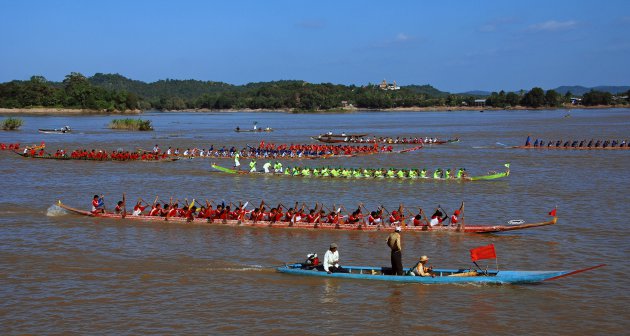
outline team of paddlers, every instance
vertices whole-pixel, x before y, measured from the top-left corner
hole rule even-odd
[[[230,158],[285,158],[312,158],[342,155],[349,155],[372,154],[380,152],[393,152],[393,147],[389,146],[367,145],[362,146],[344,145],[306,144],[282,144],[266,143],[262,140],[258,147],[249,146],[239,149],[233,146],[229,148],[225,147],[217,148],[210,146],[208,150],[196,148],[192,149],[188,148],[182,151],[178,148],[168,147],[164,152],[168,155],[173,155],[186,157]],[[157,145],[153,148],[153,152],[160,153],[161,149]]]
[[[464,179],[468,176],[465,168],[453,169],[444,169],[440,168],[430,171],[425,168],[421,169],[383,168],[354,168],[332,167],[328,166],[324,167],[303,167],[297,166],[284,168],[281,162],[276,161],[275,163],[268,162],[263,165],[262,173],[271,173],[292,176],[310,176],[321,177],[344,178],[390,178],[411,179],[422,178],[445,179]],[[256,162],[250,162],[250,172],[256,172]]]
[[[441,140],[435,137],[424,137],[426,138],[418,137],[401,137],[378,137],[374,136],[372,137],[352,137],[344,138],[344,142],[359,143],[368,143],[391,144],[432,144],[445,143],[449,141]],[[456,139],[452,141],[459,141]]]
[[[347,211],[345,207],[333,205],[331,209],[317,202],[314,207],[308,210],[306,204],[295,203],[294,207],[286,207],[281,203],[274,207],[269,207],[263,200],[258,207],[248,206],[249,202],[234,204],[223,201],[219,204],[212,201],[205,200],[205,204],[200,204],[194,199],[190,203],[186,199],[180,208],[179,201],[159,202],[157,196],[151,205],[139,198],[131,211],[127,212],[125,197],[123,194],[123,200],[118,201],[114,209],[114,213],[129,216],[141,216],[162,217],[166,220],[175,217],[181,217],[191,221],[197,219],[202,219],[209,222],[229,220],[239,220],[299,223],[355,224],[397,226],[419,226],[456,225],[460,222],[459,214],[463,212],[463,205],[450,216],[446,212],[442,207],[438,206],[429,218],[420,207],[415,215],[401,204],[390,213],[383,205],[370,212],[361,202],[353,212]],[[92,201],[92,213],[105,213],[105,204],[103,196],[95,195]]]
[[[540,139],[536,139],[532,144],[531,137],[528,137],[525,143],[525,147],[538,147],[573,148],[627,148],[629,145],[627,140],[619,140],[615,139],[611,140],[601,140],[590,139],[589,141],[585,140],[562,140],[550,141],[546,142]]]
[[[130,151],[116,150],[112,151],[77,149],[69,153],[65,150],[59,149],[52,153],[47,152],[43,148],[25,148],[22,152],[23,156],[61,159],[92,160],[112,160],[119,161],[142,160],[163,160],[179,158],[225,158],[238,160],[240,158],[260,158],[281,159],[320,158],[333,157],[339,155],[364,155],[382,152],[392,152],[393,148],[387,145],[380,149],[378,145],[353,146],[349,145],[326,145],[312,144],[306,145],[294,144],[288,145],[284,144],[278,145],[261,143],[257,148],[252,147],[244,148],[239,150],[234,147],[229,148],[223,147],[216,149],[212,145],[208,150],[195,148],[191,149],[188,148],[182,151],[178,148],[169,147],[163,152],[157,144],[151,151],[142,150]],[[13,150],[20,147],[11,146]]]
[[[87,160],[104,161],[126,161],[141,160],[145,161],[162,160],[171,159],[165,154],[157,154],[150,152],[138,151],[140,152],[119,151],[115,150],[110,152],[101,150],[76,149],[69,153],[62,149],[58,149],[55,153],[48,153],[43,150],[45,149],[24,149],[22,155],[30,157],[34,157],[60,159]]]

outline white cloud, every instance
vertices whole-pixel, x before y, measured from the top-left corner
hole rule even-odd
[[[403,33],[399,33],[396,37],[395,41],[406,41],[410,39],[411,38],[407,35]]]
[[[540,32],[550,32],[570,30],[577,28],[579,22],[572,20],[561,22],[553,20],[540,23],[531,25],[528,28],[529,31]]]
[[[387,48],[397,47],[412,44],[416,39],[415,37],[401,32],[392,38],[385,40],[379,41],[373,44],[371,47],[376,49]]]

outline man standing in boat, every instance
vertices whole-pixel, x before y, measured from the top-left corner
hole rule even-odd
[[[240,163],[239,158],[240,160],[240,156],[239,152],[236,152],[234,155],[234,168],[236,169],[240,169],[239,166],[240,168]]]
[[[391,250],[391,255],[392,275],[403,275],[402,257],[401,250],[402,250],[401,243],[401,237],[400,233],[401,231],[401,227],[397,226],[394,231],[388,236],[387,243]]]

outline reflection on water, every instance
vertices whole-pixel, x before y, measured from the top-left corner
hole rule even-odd
[[[473,174],[501,168],[504,162],[512,163],[512,173],[508,179],[475,183],[416,183],[408,181],[388,181],[235,177],[212,172],[207,160],[186,160],[165,164],[97,162],[61,162],[24,159],[4,150],[0,154],[0,256],[0,319],[5,334],[96,334],[196,334],[200,333],[263,334],[330,334],[434,333],[509,334],[521,329],[533,334],[549,334],[556,330],[569,334],[625,334],[630,325],[624,314],[629,286],[626,280],[629,235],[624,214],[629,183],[625,173],[630,162],[630,151],[521,151],[502,148],[495,144],[519,145],[530,132],[536,138],[627,138],[630,121],[629,110],[572,110],[572,119],[562,118],[562,111],[538,111],[423,113],[357,113],[352,115],[224,113],[150,113],[142,117],[151,119],[157,131],[146,133],[110,131],[104,127],[115,116],[57,117],[24,116],[25,124],[19,132],[0,132],[0,142],[38,143],[45,139],[50,148],[123,148],[182,147],[256,144],[262,140],[278,143],[305,143],[309,136],[328,131],[371,132],[376,135],[460,137],[461,143],[427,148],[413,153],[303,162],[299,164],[319,165],[417,167],[464,167]],[[495,243],[500,269],[573,269],[604,263],[614,266],[535,286],[439,286],[303,277],[275,273],[273,266],[302,261],[309,252],[323,256],[331,241],[339,244],[343,265],[387,266],[390,262],[385,233],[249,228],[85,218],[63,213],[54,205],[59,199],[71,206],[88,210],[93,194],[104,194],[111,209],[125,191],[128,199],[206,199],[269,204],[304,202],[310,207],[316,202],[353,209],[362,201],[369,210],[383,204],[390,210],[402,203],[410,210],[432,209],[439,205],[451,212],[464,201],[466,223],[503,224],[512,219],[540,222],[554,206],[558,205],[558,225],[498,235],[467,235],[451,233],[402,233],[404,267],[410,267],[423,255],[428,255],[434,267],[470,268],[469,248]],[[254,119],[277,130],[267,134],[241,134],[231,131],[237,125],[248,125]],[[77,133],[52,137],[37,134],[37,128],[53,128],[69,124]]]
[[[338,299],[337,299],[339,288],[338,280],[326,278],[323,281],[322,292],[320,298],[321,303],[329,304],[338,303]]]

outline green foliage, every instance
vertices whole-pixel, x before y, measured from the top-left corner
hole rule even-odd
[[[546,102],[545,99],[545,93],[543,89],[538,87],[533,87],[530,91],[526,93],[521,100],[520,105],[524,106],[536,108],[544,106]]]
[[[545,99],[546,105],[552,107],[556,107],[561,106],[562,102],[562,96],[554,90],[548,90],[545,94]]]
[[[34,76],[28,81],[15,81],[0,84],[0,107],[13,108],[51,107],[79,108],[106,111],[121,111],[151,107],[137,95],[123,90],[112,90],[93,85],[83,74],[73,72],[65,77],[62,83],[49,82],[43,76]]]
[[[612,102],[612,93],[606,92],[591,90],[590,92],[584,94],[582,98],[582,104],[586,106],[603,105],[610,105]]]
[[[145,120],[137,119],[128,118],[124,119],[115,119],[110,122],[109,128],[114,129],[132,130],[139,131],[149,131],[153,130],[150,120]]]
[[[12,117],[5,119],[2,123],[2,129],[5,130],[15,130],[22,126],[23,124],[23,120],[19,118],[13,118]]]
[[[79,73],[71,73],[60,83],[50,82],[41,76],[33,76],[29,81],[14,81],[0,84],[0,107],[12,108],[51,107],[77,108],[104,111],[121,111],[137,109],[181,110],[188,109],[264,109],[268,110],[287,109],[299,111],[343,110],[346,103],[361,109],[382,109],[402,107],[424,107],[439,106],[454,107],[462,105],[474,106],[474,99],[486,98],[486,105],[503,108],[520,105],[531,107],[559,106],[570,98],[559,94],[567,91],[550,90],[545,93],[541,88],[534,88],[528,92],[492,92],[488,97],[471,94],[452,94],[440,91],[429,85],[416,85],[404,86],[397,90],[382,90],[378,85],[356,86],[337,85],[329,83],[313,84],[298,80],[287,80],[253,83],[237,86],[219,82],[191,80],[162,80],[151,83],[128,79],[118,74],[106,74],[98,73],[89,78]],[[599,104],[612,101],[607,96],[596,93],[587,93],[586,104]]]

